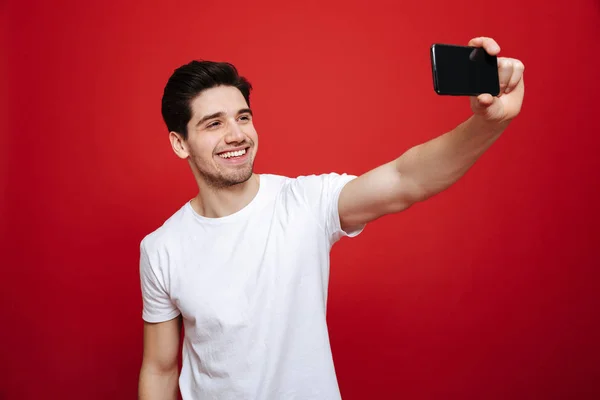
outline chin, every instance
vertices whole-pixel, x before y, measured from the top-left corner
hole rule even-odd
[[[208,173],[201,171],[199,174],[204,182],[210,187],[217,189],[223,189],[245,183],[253,176],[253,171],[252,164],[244,168],[234,171],[223,171],[220,173]]]
[[[253,170],[251,166],[249,169],[243,171],[239,171],[233,176],[231,180],[234,181],[239,184],[246,182],[251,178],[253,174]]]

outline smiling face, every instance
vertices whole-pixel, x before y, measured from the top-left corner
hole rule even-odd
[[[174,132],[170,135],[173,148],[177,155],[188,160],[199,185],[206,186],[216,189],[225,188],[245,182],[252,176],[254,159],[258,148],[258,138],[253,124],[252,113],[243,95],[237,88],[229,86],[219,86],[205,90],[190,103],[192,114],[187,126],[187,140],[182,139],[180,135]]]

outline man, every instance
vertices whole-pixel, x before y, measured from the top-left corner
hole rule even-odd
[[[471,98],[472,116],[453,130],[407,151],[399,157],[359,177],[335,173],[292,178],[252,172],[258,148],[258,137],[253,125],[249,96],[252,87],[230,64],[192,61],[176,70],[165,87],[162,110],[174,153],[188,162],[198,186],[198,194],[178,210],[159,228],[144,238],[140,246],[140,269],[143,300],[144,350],[139,383],[140,399],[176,399],[179,391],[184,399],[314,399],[327,400],[340,398],[327,332],[326,307],[330,249],[341,237],[358,235],[368,223],[384,215],[399,212],[446,189],[460,178],[501,134],[520,111],[524,93],[523,64],[516,59],[498,58],[502,94],[495,98],[488,94]],[[489,54],[498,55],[499,47],[492,38],[473,38],[468,45],[483,47]],[[178,359],[182,324],[184,328],[182,370],[179,376]]]

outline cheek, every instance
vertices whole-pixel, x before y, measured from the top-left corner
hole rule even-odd
[[[197,159],[212,159],[214,148],[215,150],[216,143],[212,143],[215,141],[207,140],[197,140],[189,144],[189,151],[191,156]]]
[[[250,127],[246,133],[254,142],[257,142],[258,140],[258,135],[254,127]]]

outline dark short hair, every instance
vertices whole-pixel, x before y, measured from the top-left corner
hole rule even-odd
[[[176,69],[170,77],[164,89],[161,110],[163,119],[169,131],[177,132],[187,139],[187,125],[192,115],[191,103],[203,90],[222,85],[236,87],[240,91],[250,107],[250,94],[252,87],[250,83],[246,78],[239,75],[235,66],[227,62],[203,61],[194,60]]]

